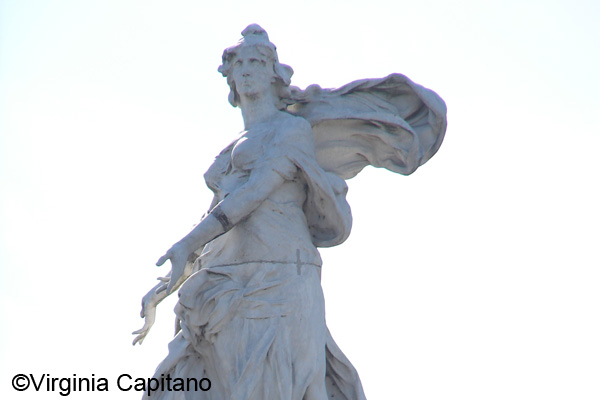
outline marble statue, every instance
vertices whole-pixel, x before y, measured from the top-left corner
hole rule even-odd
[[[334,90],[312,85],[304,91],[290,85],[293,68],[279,62],[276,49],[262,28],[254,24],[245,29],[238,44],[225,50],[219,70],[230,86],[229,103],[241,109],[244,125],[242,133],[218,155],[203,177],[215,196],[208,212],[189,234],[175,244],[158,260],[157,265],[171,261],[171,272],[143,298],[141,315],[145,320],[144,327],[136,332],[134,343],[142,342],[153,323],[157,304],[179,287],[179,300],[175,309],[178,333],[170,344],[168,356],[157,368],[155,376],[210,378],[210,391],[183,393],[157,390],[147,399],[230,399],[323,400],[332,398],[350,400],[365,399],[358,373],[333,340],[326,326],[320,277],[322,264],[318,248],[339,245],[350,235],[352,218],[346,198],[346,181],[369,165],[409,175],[436,153],[442,142],[446,127],[446,107],[439,95],[396,73],[380,79],[359,80]]]

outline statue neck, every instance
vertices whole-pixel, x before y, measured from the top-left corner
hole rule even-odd
[[[275,117],[280,111],[275,105],[274,100],[270,94],[259,98],[246,98],[242,97],[240,103],[245,130],[251,129],[255,125],[267,122]]]

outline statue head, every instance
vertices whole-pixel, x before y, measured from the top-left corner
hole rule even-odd
[[[271,82],[273,92],[276,102],[276,106],[280,109],[284,109],[290,102],[290,84],[293,73],[292,68],[279,62],[275,45],[269,41],[268,34],[263,28],[256,24],[251,24],[242,31],[242,37],[237,44],[224,50],[222,57],[222,65],[217,69],[221,74],[227,78],[227,82],[230,87],[229,102],[234,106],[238,106],[240,103],[239,95],[236,90],[236,84],[233,78],[232,72],[235,65],[236,57],[242,48],[251,48],[270,61],[273,67]]]

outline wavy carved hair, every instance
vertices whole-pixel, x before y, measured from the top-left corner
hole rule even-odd
[[[242,31],[242,39],[235,45],[224,50],[222,57],[222,65],[217,69],[227,80],[230,90],[228,98],[229,102],[235,107],[240,106],[240,100],[239,95],[236,90],[235,83],[231,75],[235,60],[238,53],[242,47],[253,47],[262,55],[272,62],[273,68],[273,75],[272,86],[277,108],[284,109],[290,104],[295,103],[291,99],[291,93],[290,86],[293,69],[289,66],[279,62],[276,50],[276,46],[270,42],[266,31],[257,24],[252,24]]]

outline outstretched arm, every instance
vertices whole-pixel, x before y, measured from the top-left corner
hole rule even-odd
[[[273,149],[275,157],[262,163],[251,171],[248,181],[219,202],[217,198],[213,199],[210,212],[192,231],[168,250],[157,262],[158,267],[162,265],[168,260],[172,261],[172,271],[164,278],[158,278],[163,281],[154,287],[144,298],[142,302],[142,315],[146,320],[143,328],[135,332],[137,336],[133,343],[141,343],[154,321],[156,305],[182,284],[193,271],[188,269],[186,262],[199,249],[209,242],[227,231],[252,214],[260,205],[264,201],[288,179],[296,174],[297,168],[285,155],[288,149],[286,143],[290,143],[297,148],[305,148],[307,152],[314,152],[314,146],[312,140],[313,135],[310,125],[305,120],[298,118],[293,120],[286,130],[279,133],[279,140]]]
[[[160,283],[153,287],[142,299],[142,307],[140,315],[144,320],[144,324],[142,328],[132,332],[136,336],[133,342],[133,346],[137,343],[141,344],[149,332],[155,321],[156,311],[158,304],[171,294],[167,290],[171,275],[171,271],[164,277],[158,277]],[[195,260],[200,256],[197,252],[192,252],[188,258],[182,275],[173,288],[178,289],[181,285],[194,271]],[[216,195],[211,204],[211,210],[218,203]]]
[[[142,299],[141,317],[145,319],[144,326],[140,329],[132,333],[136,335],[133,344],[142,343],[155,321],[156,307],[160,302],[180,286],[193,272],[193,264],[197,256],[195,251],[225,232],[250,215],[284,180],[278,173],[270,169],[258,169],[253,171],[248,182],[232,193],[214,207],[206,218],[201,221],[192,231],[168,250],[157,262],[157,266],[164,264],[167,260],[171,260],[172,268],[165,278],[158,278],[161,282],[151,289]]]
[[[167,294],[171,293],[182,276],[187,258],[191,253],[227,231],[249,216],[274,191],[284,183],[284,178],[270,167],[264,163],[252,171],[247,182],[231,193],[215,207],[210,212],[192,231],[181,240],[172,246],[157,262],[157,266],[163,265],[167,260],[171,261],[172,267],[170,279],[166,289]]]

